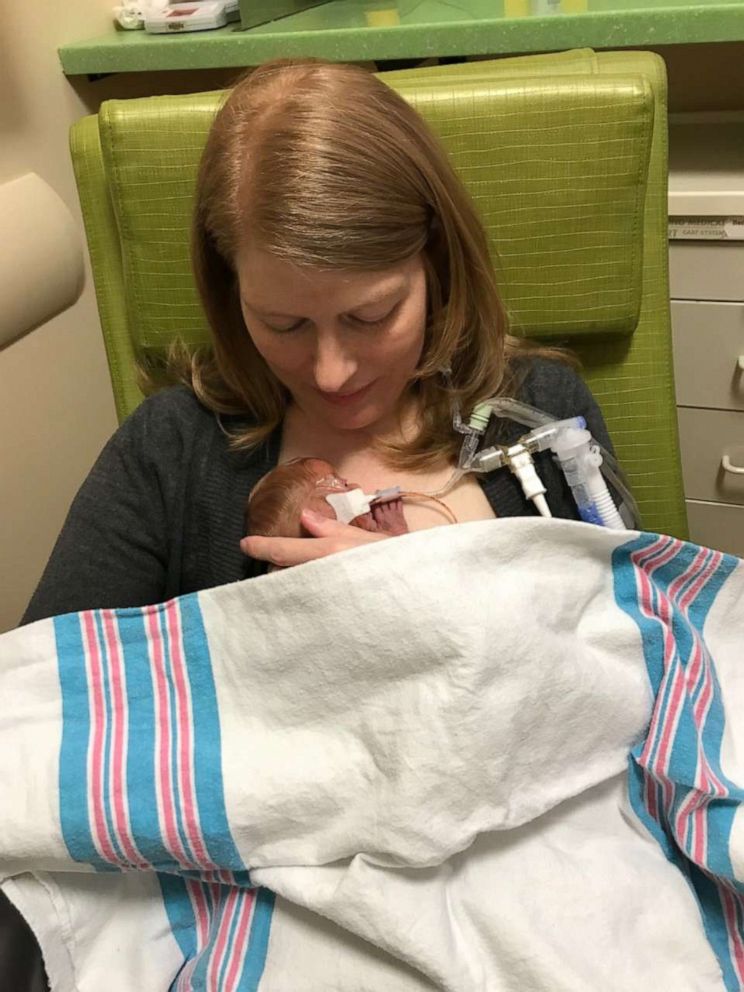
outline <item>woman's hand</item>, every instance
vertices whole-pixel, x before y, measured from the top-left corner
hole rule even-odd
[[[369,531],[325,517],[315,512],[304,510],[301,519],[304,528],[312,535],[313,539],[301,538],[266,537],[254,535],[243,538],[240,543],[241,551],[252,558],[266,561],[278,567],[289,567],[322,557],[360,545],[385,539],[388,535]]]

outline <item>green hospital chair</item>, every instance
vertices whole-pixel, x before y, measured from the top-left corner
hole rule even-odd
[[[651,53],[576,51],[383,73],[381,77],[409,100],[439,134],[476,201],[487,227],[514,333],[570,347],[582,361],[582,372],[602,407],[620,459],[636,495],[645,529],[687,537],[679,455],[672,371],[666,239],[666,83],[663,61]],[[71,145],[118,417],[122,420],[143,399],[137,385],[136,362],[157,359],[176,335],[195,347],[209,337],[189,268],[189,221],[199,156],[221,96],[220,92],[106,102],[97,115],[83,118],[72,128]]]

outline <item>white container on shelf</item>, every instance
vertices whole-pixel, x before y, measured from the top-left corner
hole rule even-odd
[[[155,6],[145,12],[144,25],[146,32],[162,34],[212,30],[225,26],[228,20],[224,0],[195,0],[195,2],[169,3],[159,7]]]

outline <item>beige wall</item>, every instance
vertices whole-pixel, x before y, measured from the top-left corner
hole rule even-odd
[[[85,291],[75,306],[0,352],[0,631],[16,625],[40,576],[75,491],[117,424],[91,280],[87,271]],[[158,73],[113,76],[92,84],[85,79],[67,80],[61,72],[56,49],[62,44],[108,31],[113,0],[79,0],[64,4],[59,0],[36,0],[31,4],[5,4],[0,38],[0,184],[28,172],[37,172],[67,203],[83,233],[68,148],[68,128],[73,121],[96,109],[103,98],[205,89],[223,85],[230,73]]]
[[[0,472],[2,496],[2,527],[0,531],[0,630],[16,624],[38,579],[73,494],[116,421],[93,294],[88,275],[82,299],[71,309],[0,352]],[[32,4],[5,4],[0,44],[0,183],[30,171],[38,173],[62,198],[78,218],[78,206],[67,148],[67,129],[86,110],[61,73],[55,48],[63,41],[104,31],[110,17],[108,0],[77,0],[73,5],[51,0],[37,0]]]

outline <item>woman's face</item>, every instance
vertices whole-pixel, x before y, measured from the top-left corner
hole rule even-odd
[[[256,248],[244,248],[237,261],[242,310],[248,333],[272,372],[288,389],[296,405],[311,419],[334,429],[356,430],[382,426],[393,411],[419,361],[424,342],[427,297],[424,265],[420,255],[382,271],[369,272],[308,269],[294,265]]]

